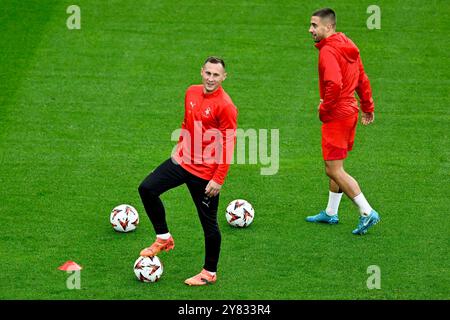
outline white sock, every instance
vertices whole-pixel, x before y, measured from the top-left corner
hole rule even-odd
[[[206,271],[212,276],[216,275],[216,272],[211,272],[205,269],[205,271]]]
[[[167,233],[163,234],[157,234],[157,238],[159,238],[165,240],[169,239],[171,235],[170,233]]]
[[[325,211],[326,211],[326,214],[330,216],[337,215],[339,206],[343,193],[337,193],[329,191],[329,198],[327,207]]]
[[[372,208],[366,199],[362,192],[354,198],[353,199],[354,202],[358,207],[361,215],[365,216],[369,215],[372,210]]]

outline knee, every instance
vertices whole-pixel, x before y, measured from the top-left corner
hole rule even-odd
[[[220,231],[218,227],[214,228],[212,228],[212,229],[205,232],[204,233],[205,239],[206,239],[211,242],[214,242],[220,244],[221,242],[221,235]]]
[[[213,221],[208,221],[204,227],[204,234],[205,238],[211,239],[217,241],[221,242],[221,234],[218,223]]]
[[[331,166],[326,166],[325,169],[325,171],[328,177],[334,180],[336,180],[338,177],[340,173],[340,169],[339,168],[329,167]]]
[[[141,183],[138,188],[138,191],[142,198],[144,195],[145,197],[152,196],[157,196],[156,191],[152,186],[144,181],[144,182]]]

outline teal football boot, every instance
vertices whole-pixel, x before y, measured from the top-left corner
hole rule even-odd
[[[378,223],[380,220],[379,214],[374,210],[372,210],[370,214],[367,216],[362,216],[356,229],[355,229],[351,232],[356,235],[362,235],[366,234],[368,229],[372,226]]]
[[[337,224],[339,221],[338,216],[337,214],[332,216],[327,215],[325,211],[321,211],[319,214],[312,216],[310,216],[306,217],[306,221],[309,222],[316,222],[332,224]]]

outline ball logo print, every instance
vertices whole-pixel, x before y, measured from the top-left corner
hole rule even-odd
[[[160,278],[163,272],[163,266],[161,260],[156,256],[150,257],[146,257],[140,256],[136,261],[134,265],[134,272],[138,280],[149,283],[150,282],[157,282]]]
[[[139,222],[139,216],[137,210],[133,206],[126,204],[122,204],[117,206],[111,211],[110,218],[110,222],[115,231],[122,232],[129,232],[135,230]]]
[[[229,224],[234,227],[248,227],[253,221],[255,213],[253,208],[251,204],[247,201],[242,199],[237,199],[230,202],[226,209],[226,219]]]

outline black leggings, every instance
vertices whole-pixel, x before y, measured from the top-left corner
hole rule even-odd
[[[169,158],[145,178],[138,188],[140,196],[147,214],[154,227],[156,234],[163,234],[169,232],[166,220],[164,206],[159,196],[166,191],[186,183],[198,212],[201,224],[203,228],[205,239],[205,260],[204,269],[212,272],[216,272],[219,258],[221,241],[221,236],[217,220],[217,212],[219,201],[219,195],[211,198],[205,195],[205,189],[209,181],[195,176],[187,171],[170,158]]]

